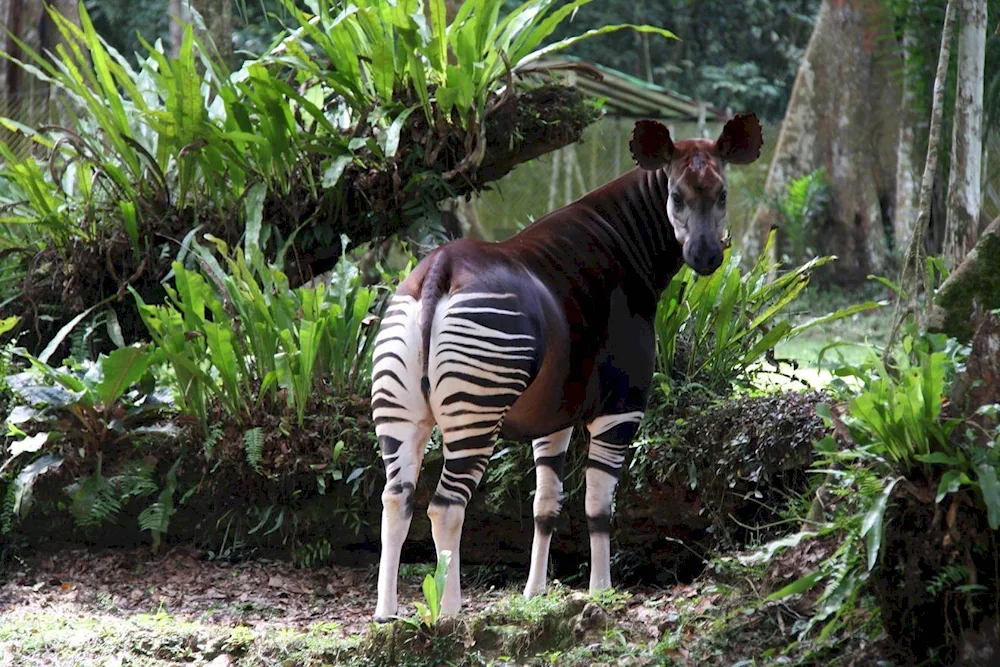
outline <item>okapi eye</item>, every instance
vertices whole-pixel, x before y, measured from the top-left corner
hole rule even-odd
[[[684,200],[682,196],[678,191],[674,191],[671,196],[674,206],[678,209],[683,209],[684,205]]]
[[[724,190],[719,193],[718,199],[718,205],[721,207],[725,207],[727,200],[727,191]]]

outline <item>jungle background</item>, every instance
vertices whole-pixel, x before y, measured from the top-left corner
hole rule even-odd
[[[996,664],[1000,647],[1000,479],[1000,136],[1000,4],[994,0],[425,0],[56,0],[0,0],[0,411],[5,417],[0,470],[0,661],[6,665],[583,665]],[[636,118],[661,117],[676,137],[715,136],[731,113],[748,111],[762,118],[766,146],[757,164],[730,170],[730,246],[722,269],[706,279],[682,269],[659,303],[654,393],[617,496],[612,534],[614,591],[585,596],[588,544],[583,508],[584,441],[572,447],[547,596],[521,600],[532,531],[530,446],[501,441],[466,519],[463,543],[466,610],[456,618],[438,616],[442,573],[424,512],[442,463],[438,435],[429,445],[403,562],[399,621],[372,625],[383,480],[368,400],[372,340],[392,289],[431,248],[459,236],[498,241],[632,167],[627,145]]]

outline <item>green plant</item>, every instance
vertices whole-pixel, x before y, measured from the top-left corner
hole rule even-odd
[[[676,384],[699,383],[716,393],[728,391],[732,382],[746,380],[777,344],[814,327],[879,305],[868,302],[812,319],[796,326],[777,318],[808,284],[815,269],[831,261],[833,257],[816,258],[780,275],[775,275],[776,266],[768,260],[776,235],[773,229],[754,266],[745,275],[740,271],[740,257],[727,248],[722,266],[710,277],[698,278],[686,265],[675,277],[662,296],[654,323],[657,341],[657,368],[664,394],[671,394],[671,377]]]
[[[263,431],[259,426],[245,431],[243,441],[247,461],[255,471],[260,472],[260,464],[263,457],[263,443],[264,445]]]
[[[426,604],[416,601],[414,603],[420,620],[426,627],[431,628],[437,624],[441,614],[441,602],[443,598],[446,579],[451,561],[451,551],[445,550],[439,553],[436,569],[433,575],[427,574],[423,580],[422,589]]]
[[[125,451],[123,445],[152,437],[175,439],[179,433],[171,421],[173,406],[167,391],[157,387],[150,369],[156,354],[147,346],[132,346],[119,349],[95,361],[55,368],[21,349],[16,351],[31,363],[30,369],[4,378],[4,382],[21,404],[14,407],[6,421],[7,435],[15,438],[9,444],[6,460],[0,470],[10,513],[3,530],[10,532],[13,518],[24,519],[32,507],[34,486],[41,477],[60,469],[67,457],[93,468],[89,474],[65,487],[70,499],[69,510],[79,527],[89,527],[115,521],[127,501],[148,497],[159,488],[154,478],[154,466],[144,461],[116,461],[117,473],[107,477],[104,467],[104,455],[116,457]]]
[[[773,203],[773,208],[778,214],[782,236],[782,248],[793,263],[803,262],[811,252],[810,247],[814,242],[814,236],[816,225],[822,222],[830,207],[830,189],[825,170],[820,169],[790,181],[785,190]]]
[[[8,434],[21,437],[12,444],[10,457],[3,467],[9,466],[20,454],[38,451],[47,440],[65,439],[92,453],[100,452],[103,447],[141,436],[177,437],[177,429],[167,420],[149,423],[165,416],[173,406],[165,391],[156,387],[152,374],[148,372],[156,353],[148,346],[134,345],[119,349],[97,360],[72,367],[55,368],[21,349],[16,351],[31,363],[32,369],[6,377],[4,382],[23,404],[13,410],[7,420]],[[29,437],[21,428],[29,423],[40,431]]]
[[[253,411],[264,405],[276,406],[282,394],[286,405],[295,412],[300,427],[319,380],[329,376],[333,390],[342,396],[362,392],[369,373],[374,336],[369,319],[383,304],[376,300],[376,289],[362,286],[359,272],[345,256],[341,259],[330,287],[323,284],[292,289],[284,272],[265,264],[259,249],[248,243],[248,254],[238,247],[232,258],[225,243],[212,238],[224,259],[225,270],[206,249],[195,246],[202,272],[187,269],[180,261],[173,264],[174,287],[167,286],[168,304],[148,305],[133,291],[148,332],[174,370],[183,407],[194,413],[205,427],[213,400],[240,424],[250,425]]]
[[[840,380],[833,387],[847,393],[849,410],[844,420],[856,442],[878,456],[884,456],[904,475],[934,452],[945,456],[955,454],[950,439],[952,431],[961,423],[960,419],[942,420],[942,404],[947,400],[946,387],[960,365],[964,350],[956,342],[941,335],[906,335],[892,358],[892,366],[887,367],[875,350],[869,350],[866,361],[857,366],[845,365],[835,371]],[[853,379],[857,388],[853,389],[845,384],[844,378]]]
[[[527,0],[501,18],[502,0],[473,0],[463,3],[451,23],[447,22],[444,0],[402,0],[392,3],[362,0],[342,9],[328,0],[307,0],[308,13],[291,0],[281,0],[286,10],[300,26],[278,41],[277,46],[262,58],[288,64],[301,73],[299,79],[314,77],[344,100],[352,114],[363,113],[373,105],[390,108],[401,99],[416,99],[429,121],[433,121],[432,98],[447,122],[455,110],[463,123],[477,125],[484,115],[491,93],[512,69],[591,37],[624,29],[675,37],[671,32],[651,26],[608,25],[542,47],[543,42],[580,7],[592,0],[577,0],[556,8],[553,0]],[[380,149],[388,158],[394,155],[400,127],[414,107],[402,106],[395,114],[383,118],[389,130]]]

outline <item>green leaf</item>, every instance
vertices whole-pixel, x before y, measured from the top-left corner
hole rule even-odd
[[[138,345],[116,349],[101,361],[101,366],[103,373],[103,378],[96,388],[97,393],[105,407],[109,408],[121,397],[124,392],[141,378],[148,368],[152,358],[152,353],[149,347]]]
[[[959,465],[963,462],[959,458],[940,452],[930,452],[932,453],[914,456],[916,460],[925,463],[955,466]]]
[[[418,107],[413,106],[400,113],[389,127],[386,133],[383,152],[386,159],[390,159],[395,157],[399,144],[401,132],[406,121],[410,114]]]
[[[139,232],[136,207],[134,202],[126,200],[119,200],[119,207],[122,213],[125,230],[130,242],[135,256],[138,257],[140,252],[139,241]]]
[[[59,330],[50,342],[46,346],[37,359],[43,363],[47,363],[51,357],[66,338],[81,321],[97,308],[106,304],[111,299],[109,298],[84,310],[73,318],[62,327]]]
[[[346,168],[354,159],[352,155],[343,155],[334,159],[328,163],[324,163],[324,170],[321,183],[323,188],[332,189],[338,184],[342,175]]]
[[[865,516],[862,523],[861,536],[867,537],[868,563],[868,571],[872,570],[876,564],[880,550],[884,527],[883,518],[893,487],[903,478],[897,477],[889,480],[875,501],[872,507]]]
[[[15,328],[20,321],[21,318],[18,316],[12,316],[0,320],[0,337]]]
[[[806,592],[814,587],[820,581],[824,574],[822,570],[818,570],[808,575],[804,576],[779,590],[766,597],[765,601],[773,601],[782,599],[789,596]]]
[[[16,457],[24,453],[34,453],[40,450],[48,440],[50,434],[47,432],[42,432],[10,443],[8,451],[11,458]]]
[[[440,609],[440,598],[436,593],[434,577],[429,574],[424,577],[422,585],[423,594],[428,604],[428,624],[433,625],[439,617]]]
[[[980,490],[985,504],[987,508],[989,524],[992,530],[997,530],[1000,526],[1000,483],[997,476],[996,468],[988,463],[981,463],[976,469]]]
[[[935,502],[940,503],[948,494],[957,492],[962,485],[971,483],[971,481],[965,473],[958,470],[947,470],[942,476],[937,492]]]
[[[247,258],[251,259],[261,252],[260,248],[264,201],[267,193],[267,186],[261,182],[250,187],[246,194],[244,205],[244,211],[246,219],[246,228],[244,238],[244,251]]]
[[[44,455],[29,464],[22,469],[14,481],[14,496],[13,511],[19,518],[24,519],[31,507],[33,486],[38,478],[48,472],[58,469],[63,464],[63,457],[56,455]]]
[[[589,30],[582,34],[555,42],[526,55],[517,61],[521,66],[542,58],[551,53],[562,50],[579,42],[597,36],[626,29],[630,29],[637,32],[657,34],[670,39],[676,39],[676,35],[668,30],[646,25],[620,24],[604,26],[600,28]]]

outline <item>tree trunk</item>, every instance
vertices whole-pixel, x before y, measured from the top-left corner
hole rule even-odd
[[[187,7],[196,11],[200,14],[204,24],[204,30],[197,29],[196,32],[202,40],[210,41],[216,50],[219,58],[227,64],[231,64],[233,53],[233,31],[232,0],[186,0]]]
[[[0,35],[0,51],[15,57],[19,57],[20,51],[13,38],[19,35],[21,30],[22,0],[0,0],[0,23],[5,29]],[[0,114],[9,115],[8,109],[12,106],[12,100],[19,87],[19,80],[22,73],[16,64],[5,58],[0,58]]]
[[[913,55],[917,46],[917,41],[914,24],[917,19],[917,5],[913,2],[909,9],[904,30],[902,47],[904,62],[897,157],[895,205],[893,215],[893,235],[895,247],[899,256],[905,252],[917,218],[919,193],[918,184],[918,168],[915,161],[916,141],[915,125],[916,125],[917,82],[911,71]]]
[[[990,310],[1000,308],[1000,216],[983,231],[975,246],[941,286],[929,311],[926,325],[929,330],[946,333],[963,341],[969,341],[973,332],[973,320],[977,310]]]
[[[0,50],[13,57],[24,60],[24,55],[15,38],[37,53],[54,52],[61,39],[61,35],[49,17],[46,7],[42,2],[20,0],[0,0],[0,28],[4,29],[0,37]],[[17,64],[6,58],[0,58],[0,115],[9,116],[28,125],[39,125],[59,121],[50,116],[54,107],[49,85],[20,68]],[[51,0],[47,5],[79,25],[79,9],[75,0]]]
[[[953,127],[952,156],[948,192],[948,204],[944,252],[952,267],[957,267],[975,244],[979,225],[979,216],[982,193],[981,188],[984,73],[987,11],[985,0],[960,0],[960,25],[957,60],[958,79]]]
[[[889,54],[883,42],[888,31],[888,15],[881,0],[824,0],[812,35],[795,82],[765,188],[768,202],[781,195],[790,181],[823,167],[831,187],[830,217],[811,233],[819,251],[839,256],[831,278],[846,284],[863,282],[868,274],[882,269],[884,258],[884,226],[888,221],[883,211],[893,199],[900,99],[895,74],[899,67],[898,56]],[[765,202],[756,213],[755,228],[760,239],[777,220],[777,212]]]
[[[183,38],[183,23],[185,23],[183,0],[169,0],[168,10],[169,32],[171,51],[171,55],[175,58],[179,55],[181,43]]]

